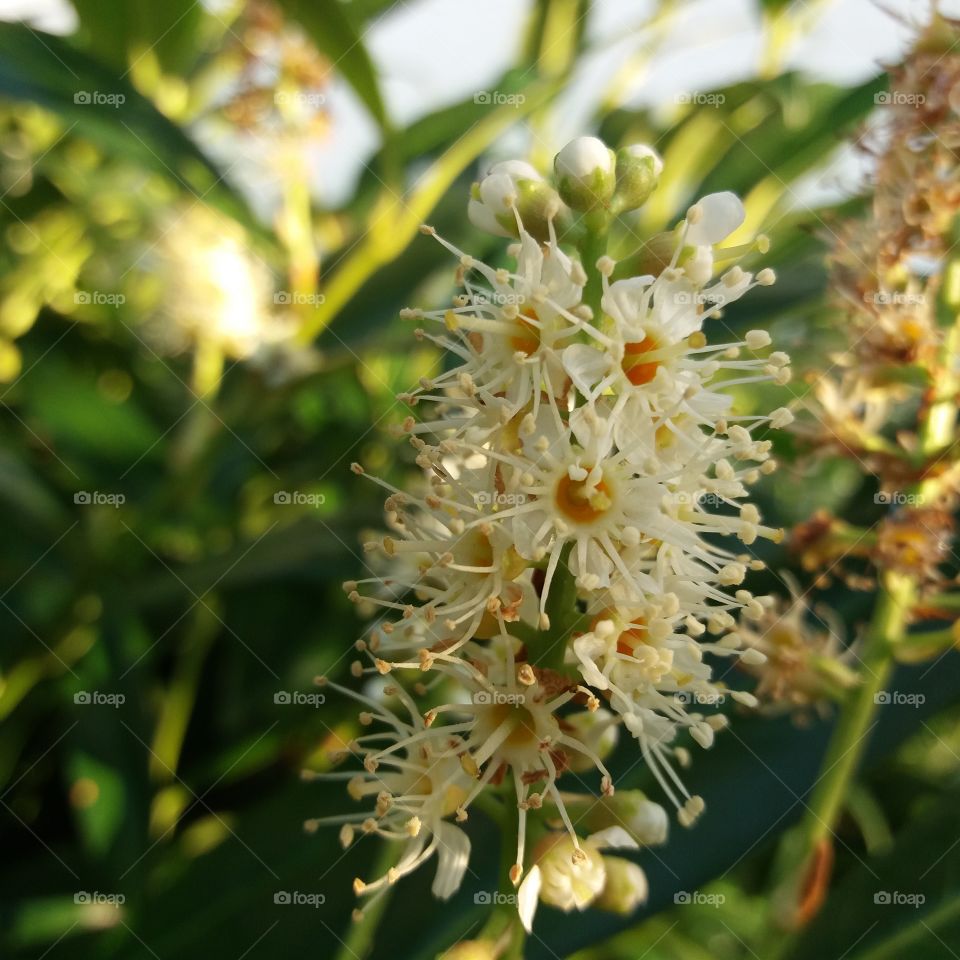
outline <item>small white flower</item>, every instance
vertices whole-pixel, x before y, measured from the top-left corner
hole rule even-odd
[[[531,932],[538,900],[567,912],[575,910],[582,911],[592,904],[603,892],[607,879],[605,860],[600,851],[608,847],[634,849],[637,845],[622,828],[613,827],[581,840],[566,834],[553,834],[542,841],[534,856],[536,862],[518,889],[518,910],[525,929]]]

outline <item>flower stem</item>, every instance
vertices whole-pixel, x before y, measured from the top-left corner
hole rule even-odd
[[[583,293],[583,302],[591,308],[595,318],[599,320],[601,309],[602,287],[602,278],[596,266],[597,261],[606,253],[608,240],[609,216],[604,210],[596,210],[586,215],[584,219],[585,233],[579,245],[580,260],[587,276],[587,283]]]
[[[504,802],[499,824],[501,842],[498,890],[502,896],[496,902],[487,921],[477,938],[483,940],[489,940],[501,945],[500,960],[522,960],[525,932],[520,922],[514,898],[515,890],[509,873],[516,860],[516,846],[519,823],[519,810],[513,797],[512,786],[504,794]]]
[[[822,765],[823,773],[813,789],[804,819],[783,841],[777,867],[782,879],[772,899],[780,924],[794,930],[809,921],[825,899],[832,860],[832,837],[874,723],[875,712],[894,669],[894,651],[903,642],[910,613],[917,600],[917,584],[914,578],[888,570],[880,575],[880,590],[861,654],[863,681],[844,704]],[[956,320],[945,337],[940,364],[944,373],[937,378],[938,389],[922,416],[919,448],[930,464],[952,442],[956,420],[957,375],[953,373],[960,350],[960,321]],[[928,467],[927,476],[913,487],[919,503],[934,503],[940,494],[941,478]],[[781,940],[784,949],[788,941]]]
[[[362,960],[371,950],[382,916],[392,897],[393,888],[389,888],[386,893],[378,897],[368,906],[364,908],[362,918],[358,921],[352,922],[342,943],[341,949],[336,956],[336,960]],[[374,874],[380,876],[395,864],[396,850],[391,843],[383,843],[373,869]]]

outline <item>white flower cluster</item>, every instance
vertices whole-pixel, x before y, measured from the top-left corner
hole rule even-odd
[[[407,842],[403,855],[385,877],[355,884],[359,894],[375,893],[438,853],[437,896],[457,890],[467,865],[470,842],[459,826],[478,797],[517,827],[516,857],[510,873],[527,928],[538,898],[568,909],[637,901],[606,883],[641,882],[622,862],[604,869],[601,848],[663,841],[658,806],[642,798],[644,826],[622,806],[639,802],[631,792],[617,794],[604,761],[621,726],[628,730],[683,825],[691,825],[705,805],[689,793],[674,769],[688,762],[683,733],[707,749],[727,719],[712,708],[726,696],[705,656],[762,660],[736,633],[737,619],[763,617],[766,601],[741,587],[748,570],[763,566],[744,549],[760,537],[779,538],[745,499],[749,485],[774,468],[766,431],[791,421],[785,409],[766,416],[737,416],[730,388],[763,380],[788,381],[788,360],[762,331],[729,337],[719,312],[755,286],[774,282],[770,269],[751,274],[736,264],[744,248],[717,248],[745,219],[741,202],[731,193],[712,194],[692,206],[674,232],[658,237],[658,272],[636,276],[606,255],[583,263],[574,250],[590,250],[605,217],[640,204],[654,186],[662,165],[650,148],[629,148],[617,154],[582,138],[557,156],[557,189],[523,162],[500,164],[474,189],[470,219],[498,235],[513,232],[512,268],[487,266],[438,237],[458,260],[459,292],[447,310],[402,312],[423,325],[415,333],[451,353],[455,364],[402,399],[428,415],[404,422],[424,472],[423,489],[412,494],[385,483],[390,535],[369,547],[390,557],[390,576],[345,584],[353,600],[376,604],[385,614],[359,648],[369,662],[354,664],[355,675],[417,671],[411,691],[390,680],[404,719],[375,699],[366,700],[362,721],[379,729],[349,745],[365,768],[350,780],[351,795],[374,805],[342,819],[345,844],[360,830]],[[597,770],[599,798],[588,800],[560,790],[563,773]],[[586,840],[577,836],[594,812],[599,803],[608,815]],[[733,691],[729,696],[751,706],[752,695]],[[558,867],[562,849],[569,852],[566,872]]]

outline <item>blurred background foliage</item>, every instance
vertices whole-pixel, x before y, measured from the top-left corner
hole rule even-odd
[[[4,520],[0,554],[0,840],[3,856],[0,950],[4,956],[162,957],[353,956],[428,958],[483,920],[473,892],[493,887],[492,827],[471,820],[476,855],[461,893],[442,911],[429,899],[427,875],[403,883],[380,926],[350,927],[351,880],[382,853],[365,843],[345,858],[333,830],[304,838],[302,819],[334,812],[347,801],[339,791],[300,782],[300,768],[325,769],[328,752],[356,731],[350,703],[283,703],[283,692],[310,691],[316,673],[344,678],[360,626],[339,585],[367,568],[360,534],[379,525],[380,494],[348,472],[355,459],[402,485],[413,474],[412,453],[389,433],[406,413],[393,397],[443,362],[396,319],[399,307],[448,297],[454,266],[441,248],[416,233],[423,220],[477,256],[502,257],[498,244],[475,233],[464,216],[468,185],[504,142],[519,143],[537,164],[550,163],[561,100],[590,49],[591,0],[531,1],[513,66],[475,95],[400,126],[388,115],[379,71],[363,39],[370,24],[397,5],[376,0],[199,3],[194,0],[74,0],[78,29],[68,37],[36,32],[19,23],[0,24],[0,489]],[[868,769],[842,825],[832,898],[811,928],[788,943],[770,939],[766,894],[776,836],[799,815],[824,747],[831,717],[811,717],[806,725],[742,717],[689,775],[711,812],[696,829],[643,856],[653,895],[640,917],[553,915],[529,943],[528,957],[669,958],[956,956],[960,872],[942,837],[958,805],[957,665],[949,657],[932,671],[908,670],[898,688],[925,690],[925,707],[883,718],[872,740]],[[824,298],[825,258],[835,223],[862,208],[858,195],[806,201],[840,148],[867,123],[885,76],[846,88],[783,69],[785,52],[826,3],[762,2],[763,50],[755,78],[677,99],[665,111],[629,106],[622,93],[645,68],[685,3],[664,1],[635,23],[636,53],[593,107],[594,127],[611,145],[650,142],[666,160],[661,187],[625,233],[624,245],[671,225],[700,193],[731,188],[743,195],[749,216],[741,238],[768,233],[778,285],[753,292],[725,321],[738,332],[764,326],[801,369],[824,363],[844,332]],[[790,526],[822,506],[859,521],[874,511],[871,486],[844,462],[799,463],[784,439],[785,466],[759,492],[770,522]],[[324,204],[313,189],[310,144],[340,136],[327,96],[334,85],[347,85],[381,138],[346,203]],[[932,862],[924,908],[877,909],[872,891],[909,887],[910,864]],[[723,892],[726,907],[673,906],[676,890]],[[646,782],[628,743],[612,764],[626,786]],[[318,908],[275,905],[276,892],[322,893]],[[867,605],[845,599],[842,611],[850,638]],[[796,566],[785,548],[770,550],[773,570]],[[802,377],[788,388],[794,407],[806,403]],[[91,901],[90,892],[124,896],[122,906]],[[774,573],[761,585],[784,593]]]

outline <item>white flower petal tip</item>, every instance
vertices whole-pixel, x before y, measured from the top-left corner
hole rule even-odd
[[[711,246],[720,242],[742,225],[746,216],[744,207],[738,195],[728,191],[708,195],[699,200],[688,213],[688,227],[685,241],[688,246]]]
[[[532,933],[533,923],[539,899],[542,882],[542,875],[539,865],[534,865],[527,874],[517,891],[517,909],[523,927],[528,934]]]

